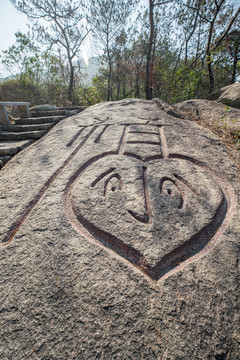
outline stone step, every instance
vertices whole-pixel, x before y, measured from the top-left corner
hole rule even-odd
[[[54,123],[54,124],[58,122],[64,118],[66,117],[64,116],[51,116],[53,117],[48,117],[30,118],[16,119],[15,122],[16,125],[26,125],[41,124]]]
[[[64,107],[59,107],[59,110],[69,110],[67,111],[76,110],[80,110],[77,112],[80,112],[86,109],[88,107],[86,106],[68,106]]]
[[[0,126],[0,131],[4,131],[19,132],[33,131],[40,130],[48,130],[55,124],[53,123],[48,123],[46,124],[42,124],[18,125],[12,125]]]
[[[30,139],[29,140],[19,141],[8,141],[0,142],[0,156],[3,157],[8,156],[12,156],[14,155],[21,150],[28,146],[36,140]]]
[[[18,132],[14,132],[0,131],[0,141],[16,141],[28,139],[38,139],[42,137],[46,132],[45,130],[40,130],[42,131],[36,131]]]
[[[66,116],[64,117],[68,116],[68,111],[64,109],[60,110],[48,111],[31,111],[31,117],[40,117],[57,116]]]
[[[0,156],[0,170],[7,162],[8,161],[11,159],[11,156]]]

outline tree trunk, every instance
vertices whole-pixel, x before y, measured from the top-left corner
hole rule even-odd
[[[74,79],[74,68],[71,62],[70,63],[70,78],[69,82],[68,95],[68,99],[73,105],[73,95]]]
[[[231,84],[235,83],[236,77],[236,72],[238,60],[238,50],[236,46],[234,53],[233,69],[232,72]]]
[[[187,66],[188,58],[188,40],[187,38],[185,45],[185,58],[184,62],[185,66]]]
[[[135,83],[135,98],[139,98],[140,97],[139,86],[139,77],[137,73]]]
[[[210,25],[208,37],[207,49],[206,54],[208,71],[209,75],[209,93],[212,93],[214,88],[214,78],[212,66],[211,53],[212,55],[213,50],[211,47],[212,37],[213,35],[215,22],[219,12],[220,12],[220,9],[224,2],[224,0],[221,0],[219,4],[218,5],[216,1],[215,3],[216,5],[216,9],[215,14],[213,18],[210,22]]]
[[[111,85],[112,69],[112,63],[110,54],[109,43],[109,33],[107,33],[107,42],[106,47],[108,63],[108,72],[107,89],[107,101],[110,101],[111,97]]]
[[[112,69],[112,65],[110,60],[109,65],[108,77],[107,88],[107,100],[108,102],[111,98],[111,81]]]
[[[123,100],[126,96],[126,79],[124,76],[123,89]]]
[[[117,101],[119,100],[120,92],[120,66],[118,62],[117,67]]]
[[[149,0],[149,10],[150,30],[150,35],[149,40],[147,57],[146,62],[146,79],[145,86],[146,98],[147,100],[151,100],[152,96],[151,98],[151,73],[150,69],[151,65],[151,59],[153,42],[154,28],[153,9],[153,0]]]
[[[199,15],[200,6],[200,2],[199,0],[197,10],[194,22],[192,29],[192,30],[189,35],[187,39],[186,38],[185,51],[185,66],[187,66],[188,58],[188,44],[192,37],[196,29],[198,17]]]
[[[208,56],[206,57],[210,59],[207,62],[209,77],[209,93],[212,93],[214,88],[214,77],[213,73],[212,64],[210,56]]]
[[[211,43],[213,31],[214,23],[216,18],[216,14],[213,20],[210,25],[209,32],[207,48],[206,55],[208,72],[209,76],[209,93],[212,93],[214,88],[214,78],[212,66],[211,53]]]

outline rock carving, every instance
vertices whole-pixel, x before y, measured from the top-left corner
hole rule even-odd
[[[157,123],[158,117],[150,117],[148,122],[143,124],[135,123],[118,126],[123,130],[116,149],[99,152],[83,163],[70,177],[64,191],[63,201],[64,209],[69,221],[79,233],[89,240],[110,251],[155,282],[167,276],[208,251],[215,243],[229,222],[234,205],[234,195],[229,185],[204,163],[186,155],[170,152],[165,135],[165,125]],[[114,124],[92,126],[89,130],[82,126],[65,146],[71,147],[80,139],[79,143],[65,161],[49,178],[35,197],[31,200],[17,220],[12,224],[3,240],[4,244],[10,243],[18,230],[51,185],[87,142],[99,147],[108,129]]]
[[[82,165],[71,177],[64,191],[64,208],[70,221],[81,234],[100,245],[115,252],[145,274],[156,281],[211,248],[210,244],[214,243],[225,227],[228,221],[228,214],[232,205],[232,193],[225,185],[223,180],[204,164],[190,157],[169,153],[164,132],[164,126],[144,125],[123,126],[122,136],[117,150],[101,154],[92,158]],[[99,142],[102,135],[106,129],[106,125],[98,136],[95,142]],[[149,141],[145,139],[148,134],[153,140]]]

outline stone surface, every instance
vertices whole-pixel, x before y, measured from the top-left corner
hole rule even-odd
[[[0,126],[0,131],[4,131],[23,132],[27,131],[44,130],[48,130],[54,125],[50,123],[47,124],[41,124],[17,125],[13,124],[6,126]]]
[[[46,132],[45,130],[36,130],[34,131],[26,131],[18,132],[10,131],[12,132],[4,131],[0,131],[0,140],[13,141],[19,141],[29,139],[38,139],[43,136]]]
[[[224,87],[220,89],[214,93],[208,96],[207,99],[212,100],[217,100],[217,101],[225,104],[226,105],[238,108],[240,108],[240,83],[236,83]]]
[[[23,149],[28,146],[34,142],[34,140],[30,139],[26,140],[18,141],[7,141],[1,142],[0,140],[0,156],[3,156],[14,155],[19,151]]]
[[[215,101],[207,100],[197,100],[189,100],[179,103],[173,105],[174,109],[177,113],[181,117],[197,121],[202,121],[215,126],[216,127],[222,127],[227,130],[236,131],[240,131],[240,110],[231,107],[227,108],[224,104],[219,103]]]
[[[23,118],[15,119],[13,123],[9,125],[0,126],[0,155],[14,155],[22,149],[18,147],[17,143],[22,140],[30,140],[32,141],[40,138],[58,122],[64,118],[70,116],[74,115],[81,111],[85,109],[84,107],[78,107],[77,109],[61,110],[47,111],[51,107],[55,109],[57,107],[50,105],[36,106],[36,111],[32,111],[31,113],[33,117],[29,118]],[[0,162],[1,169],[9,159],[9,157],[4,157]],[[16,144],[12,144],[11,148],[7,147],[1,145],[5,142],[9,143],[10,141]]]
[[[49,111],[45,110],[39,111],[41,110],[35,111],[31,110],[31,117],[49,116],[65,116],[65,118],[68,114],[68,111],[66,110],[59,110],[58,108],[55,110]]]
[[[239,222],[240,182],[236,167],[227,157],[225,147],[215,135],[192,122],[167,114],[157,102],[130,99],[112,103],[104,103],[90,107],[82,113],[61,121],[43,138],[11,159],[0,172],[1,236],[2,241],[1,258],[0,358],[5,359],[134,359],[208,359],[212,360],[239,359],[239,320],[238,316],[239,296],[238,282],[239,268]]]
[[[56,123],[66,117],[64,116],[50,116],[48,117],[36,117],[25,119],[17,119],[16,118],[15,123],[20,125],[35,124],[41,124],[52,123]]]
[[[0,168],[2,168],[7,162],[8,161],[10,160],[11,156],[0,156]]]
[[[32,111],[33,112],[46,112],[58,110],[57,106],[52,104],[41,104],[43,105],[38,105],[34,106],[29,109],[31,114]]]

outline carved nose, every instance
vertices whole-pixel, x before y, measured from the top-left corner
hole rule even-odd
[[[143,191],[142,193],[143,197],[143,208],[139,209],[138,208],[138,211],[129,210],[128,208],[128,213],[136,220],[140,222],[145,224],[149,224],[152,222],[152,218],[150,202],[148,191],[147,176],[147,169],[146,167],[142,167]]]

